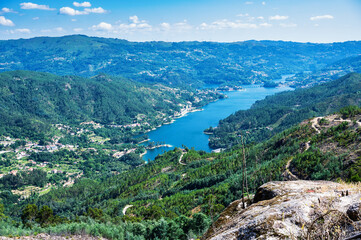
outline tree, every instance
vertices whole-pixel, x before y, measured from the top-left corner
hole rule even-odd
[[[210,223],[210,220],[205,214],[201,213],[195,213],[192,218],[191,223],[192,228],[197,235],[202,235],[207,229]]]
[[[151,239],[166,239],[167,237],[167,232],[168,226],[167,221],[166,221],[162,218],[157,222],[152,230],[150,235]]]
[[[0,221],[6,218],[5,214],[4,213],[5,207],[4,209],[4,204],[0,204]]]
[[[23,209],[21,217],[23,223],[26,227],[30,227],[31,228],[33,223],[34,223],[38,213],[38,209],[36,205],[34,204],[29,204]]]
[[[40,210],[37,215],[36,220],[41,226],[45,226],[51,223],[53,218],[53,210],[48,206],[44,205]]]
[[[95,208],[89,208],[86,214],[85,215],[90,217],[94,219],[95,220],[103,220],[103,211],[101,209]]]

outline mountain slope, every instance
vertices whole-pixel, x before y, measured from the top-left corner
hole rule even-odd
[[[214,134],[210,138],[210,146],[214,148],[221,147],[229,147],[241,141],[239,137],[242,131],[247,131],[250,141],[261,141],[294,125],[301,122],[302,120],[316,116],[326,115],[335,112],[348,105],[361,105],[361,74],[353,73],[341,78],[318,86],[302,89],[297,89],[292,92],[285,92],[270,96],[263,100],[257,102],[248,110],[241,110],[220,121],[217,128],[205,130]]]
[[[18,70],[19,69],[46,72],[62,75],[71,75],[92,76],[98,73],[104,73],[121,76],[140,81],[164,83],[176,85],[183,84],[217,84],[225,82],[242,83],[252,83],[281,78],[281,75],[306,71],[314,71],[343,58],[361,54],[361,42],[352,42],[325,44],[299,43],[277,41],[253,41],[230,43],[190,42],[171,43],[163,42],[149,42],[141,43],[129,42],[124,40],[90,37],[78,35],[59,37],[42,37],[27,39],[0,41],[0,71]]]
[[[322,83],[334,80],[343,76],[349,73],[354,72],[361,73],[361,55],[357,55],[359,56],[345,58],[328,65],[322,69],[309,73],[300,73],[285,80],[289,82],[294,82],[293,87],[308,87]]]
[[[208,225],[208,219],[214,220],[223,209],[235,200],[242,198],[243,167],[243,152],[241,146],[236,146],[232,150],[218,154],[214,153],[209,154],[191,149],[169,151],[158,157],[155,161],[101,181],[96,181],[89,179],[80,179],[72,187],[54,189],[44,195],[39,197],[35,195],[28,199],[19,202],[15,196],[8,192],[5,214],[11,214],[12,218],[19,219],[22,209],[29,203],[36,204],[39,208],[46,205],[52,209],[56,215],[75,222],[58,228],[68,229],[83,226],[75,224],[79,221],[86,221],[87,217],[95,219],[91,221],[116,223],[122,236],[129,235],[143,238],[154,239],[149,234],[159,230],[155,226],[161,225],[165,232],[179,230],[181,234],[188,233],[192,229],[200,235]],[[253,194],[259,186],[269,181],[289,179],[290,172],[295,177],[301,179],[311,179],[359,181],[361,174],[360,167],[361,152],[359,151],[361,144],[361,109],[357,107],[346,107],[337,115],[326,116],[322,118],[310,119],[297,126],[287,130],[260,144],[247,146],[245,150],[246,154],[246,170],[247,184],[244,191]],[[202,227],[196,230],[188,225],[190,216],[202,219]],[[57,228],[51,229],[44,228],[40,231],[58,231]],[[139,228],[149,228],[149,231],[138,231]],[[108,224],[109,230],[113,226]]]
[[[186,106],[193,107],[202,106],[209,102],[217,99],[219,94],[213,92],[203,91],[198,92],[165,87],[160,85],[154,86],[135,82],[118,77],[111,77],[104,75],[98,75],[89,79],[75,76],[66,76],[62,77],[46,73],[22,71],[0,73],[0,94],[1,126],[2,132],[9,132],[7,128],[28,126],[30,122],[38,124],[44,123],[59,124],[78,124],[85,121],[93,121],[104,124],[128,124],[136,122],[142,124],[148,124],[151,128],[163,123]]]

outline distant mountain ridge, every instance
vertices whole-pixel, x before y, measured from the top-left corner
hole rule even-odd
[[[27,70],[53,73],[59,75],[68,75],[91,76],[101,73],[105,73],[113,75],[118,75],[139,81],[152,82],[157,82],[174,85],[185,84],[195,85],[210,84],[218,84],[227,82],[242,83],[252,83],[281,78],[281,75],[306,71],[314,71],[343,58],[361,54],[361,41],[338,43],[323,44],[274,41],[252,41],[229,43],[199,42],[130,42],[125,40],[91,37],[80,35],[59,37],[41,37],[26,39],[0,41],[0,71],[19,70]]]

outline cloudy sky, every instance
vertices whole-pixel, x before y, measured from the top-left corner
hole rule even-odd
[[[217,41],[226,42],[241,41],[253,39],[260,40],[280,40],[306,42],[334,42],[352,40],[361,40],[361,0],[91,0],[81,1],[59,0],[8,0],[0,0],[0,39],[6,39],[29,38],[39,36],[59,36],[75,34],[83,34],[95,36],[119,38],[134,41],[193,41]]]

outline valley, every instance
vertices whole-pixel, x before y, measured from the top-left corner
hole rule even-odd
[[[220,120],[239,110],[245,110],[251,107],[253,103],[266,97],[283,91],[291,91],[291,88],[283,86],[275,88],[265,88],[258,85],[242,85],[243,91],[233,91],[223,92],[227,97],[211,104],[204,106],[202,111],[191,113],[184,117],[176,120],[173,124],[163,126],[156,130],[147,133],[151,141],[158,142],[166,142],[173,146],[169,148],[162,147],[152,150],[148,150],[147,154],[144,156],[144,160],[153,159],[158,155],[175,147],[189,146],[187,147],[210,152],[213,150],[209,145],[209,136],[204,134],[203,130],[211,126],[216,127]]]
[[[273,220],[266,211],[257,212],[257,218],[277,224],[280,217],[293,223],[283,227],[263,228],[259,234],[250,217],[241,214],[267,204],[277,213],[282,206],[298,210],[298,202],[307,200],[313,205],[317,204],[316,198],[306,195],[317,190],[323,200],[332,196],[348,205],[359,197],[361,146],[361,76],[359,67],[360,41],[329,44],[298,43],[277,41],[251,41],[235,43],[187,42],[174,43],[156,42],[135,43],[122,40],[73,35],[63,37],[23,39],[0,42],[1,57],[0,92],[0,236],[67,236],[102,237],[106,239],[213,239],[244,228],[232,229],[243,215],[245,230],[253,233],[240,236],[273,236],[270,229],[281,231],[295,228],[292,216],[279,214]],[[312,222],[327,204],[318,199],[319,208],[307,206],[318,211],[296,223],[298,237],[313,229]],[[301,189],[305,194],[288,202],[287,197],[278,192],[296,193],[285,181],[289,181],[290,186],[312,185],[316,187]],[[329,188],[342,189],[342,195],[353,193],[342,200],[338,194],[334,196]],[[267,193],[268,186],[276,186],[279,191]],[[343,206],[341,214],[349,214]],[[284,238],[289,238],[288,233],[282,232]],[[26,58],[21,54],[26,49]],[[246,201],[247,207],[241,207]]]

